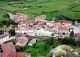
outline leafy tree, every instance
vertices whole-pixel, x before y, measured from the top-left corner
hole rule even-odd
[[[0,21],[0,27],[4,26],[3,25],[2,21],[1,23]]]
[[[47,39],[46,42],[47,45],[52,45],[54,43],[54,39],[55,38],[51,37]]]
[[[10,29],[9,32],[9,33],[11,36],[15,36],[15,30],[14,29]]]
[[[5,18],[9,18],[9,14],[7,13],[2,16]]]
[[[61,41],[63,44],[74,45],[76,45],[76,39],[74,38],[64,37],[66,38],[62,38]]]
[[[5,32],[2,30],[0,30],[0,34],[3,34]]]
[[[71,36],[73,39],[74,35],[74,31],[72,30],[70,34],[70,38]]]
[[[7,21],[6,20],[2,20],[4,21],[0,21],[5,25],[7,24]]]

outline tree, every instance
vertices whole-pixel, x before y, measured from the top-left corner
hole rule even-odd
[[[1,23],[0,21],[0,27],[4,26],[3,25],[2,21]]]
[[[46,42],[47,45],[52,45],[54,43],[54,39],[55,38],[51,37],[47,39]]]
[[[62,44],[72,45],[76,45],[76,39],[74,38],[64,37],[66,38],[62,38],[61,40]]]
[[[9,18],[9,14],[7,13],[2,16],[5,18]]]
[[[0,21],[5,25],[8,23],[6,20],[2,20],[4,21]]]
[[[73,39],[74,35],[74,31],[72,30],[70,34],[70,38],[71,36]]]
[[[5,32],[2,30],[0,30],[0,34],[3,34]]]
[[[15,36],[15,30],[14,29],[10,29],[9,32],[9,33],[11,36]]]

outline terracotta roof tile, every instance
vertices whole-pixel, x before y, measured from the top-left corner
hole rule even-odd
[[[72,23],[72,22],[67,20],[63,20],[62,24],[63,23]]]
[[[69,28],[65,27],[61,27],[63,26],[59,27],[58,26],[58,30],[65,30],[69,31]]]
[[[2,53],[2,57],[9,57],[7,53],[3,54]]]
[[[9,57],[15,57],[16,55],[16,50],[14,44],[11,42],[7,42],[9,43],[5,43],[1,45],[3,50],[3,54],[8,54]]]
[[[46,19],[46,16],[45,15],[41,15],[34,18],[36,19],[40,20],[38,19],[44,19],[42,20]]]
[[[61,23],[57,22],[58,23],[54,23],[53,28],[56,27],[60,27],[61,25]]]

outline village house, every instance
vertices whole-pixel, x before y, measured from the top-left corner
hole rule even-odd
[[[36,22],[39,21],[45,21],[46,17],[46,15],[42,15],[38,16],[34,18]]]
[[[29,17],[27,15],[20,13],[15,13],[17,14],[13,15],[14,17],[14,21],[19,22],[27,19]]]
[[[54,33],[58,33],[58,27],[62,26],[61,25],[61,23],[60,22],[56,22],[56,24],[55,22],[50,31],[53,31]]]
[[[25,37],[29,39],[30,39],[30,36],[25,33],[23,34],[18,33],[17,35],[16,33],[16,40],[17,40],[21,37]]]
[[[24,23],[26,23],[29,27],[29,25],[32,26],[35,24],[36,24],[36,23],[35,19],[30,19],[32,20],[25,20]]]
[[[19,26],[14,28],[16,33],[27,33],[30,32],[28,33],[33,32],[33,30],[30,26],[24,25],[19,25]]]
[[[33,29],[37,30],[41,30],[39,29],[44,28],[45,23],[41,22],[37,22],[34,26],[33,24]]]
[[[52,27],[54,25],[54,21],[49,21],[47,23],[46,21],[46,25],[49,27]]]
[[[62,25],[67,26],[71,26],[72,24],[72,22],[67,20],[63,20],[62,23]]]
[[[33,46],[34,42],[35,44],[37,40],[35,38],[31,40],[28,44],[29,46]]]
[[[24,37],[19,37],[19,38],[16,43],[16,46],[23,46],[21,47],[25,46],[28,41],[28,38]]]
[[[60,26],[59,28],[58,26],[58,34],[60,34],[64,35],[69,34],[69,28],[64,26]]]
[[[18,34],[16,35],[16,39],[17,43],[16,41],[16,46],[23,46],[21,47],[25,46],[30,38],[30,36],[26,34]]]
[[[5,34],[1,34],[0,37],[0,44],[2,44],[7,41],[9,40],[9,33],[3,33]]]
[[[16,57],[16,50],[14,44],[11,42],[7,42],[9,43],[5,43],[1,45],[3,51],[2,56],[3,57]]]
[[[42,27],[42,25],[35,25],[34,24],[33,29],[38,30],[40,30]]]

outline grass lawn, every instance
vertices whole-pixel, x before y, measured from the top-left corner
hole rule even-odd
[[[80,12],[80,6],[77,6],[77,7],[70,9],[76,12],[78,12],[76,11]]]

